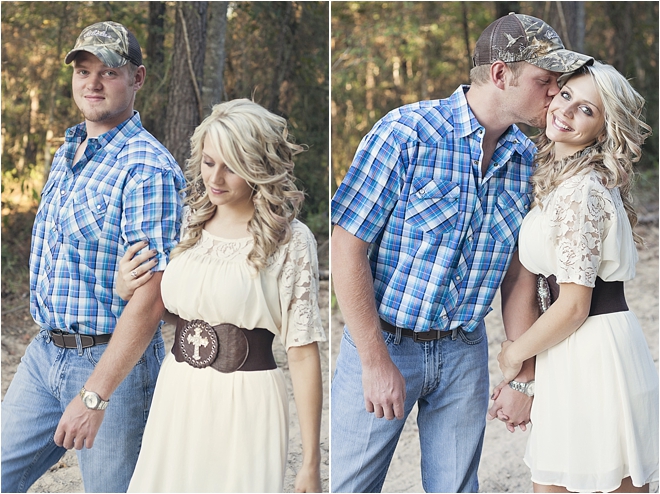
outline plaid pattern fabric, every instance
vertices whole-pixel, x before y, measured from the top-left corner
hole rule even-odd
[[[332,222],[371,245],[369,251],[378,311],[382,318],[397,326],[420,331],[453,329],[462,326],[465,331],[472,332],[491,309],[490,305],[516,248],[518,231],[531,202],[531,186],[529,179],[533,171],[534,144],[514,125],[500,138],[485,177],[480,176],[481,142],[484,131],[468,107],[465,95],[468,86],[461,86],[448,99],[420,102],[395,109],[378,122],[362,140],[349,171],[332,200]]]
[[[120,259],[131,244],[147,238],[150,242],[149,248],[158,249],[158,264],[154,269],[158,271],[165,269],[170,251],[178,241],[183,200],[181,192],[185,182],[180,168],[167,150],[142,127],[139,114],[135,111],[134,116],[98,138],[90,138],[83,157],[76,163],[72,163],[77,147],[86,139],[86,127],[84,123],[67,130],[65,142],[56,152],[48,180],[44,187],[33,229],[30,262],[30,305],[32,316],[40,327],[92,335],[112,333],[126,303],[114,292],[114,282]]]

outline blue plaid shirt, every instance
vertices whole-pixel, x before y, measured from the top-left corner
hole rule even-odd
[[[132,117],[108,132],[89,140],[83,157],[76,164],[72,163],[77,147],[86,139],[86,127],[84,123],[67,130],[65,142],[56,152],[48,180],[44,187],[32,234],[30,262],[30,305],[32,316],[40,327],[92,335],[112,333],[126,303],[114,292],[114,282],[120,259],[130,245],[147,238],[150,242],[149,248],[158,249],[158,264],[153,270],[158,271],[165,269],[171,249],[177,244],[183,199],[181,192],[185,182],[181,170],[166,148],[142,127],[140,115],[136,111]]]
[[[469,108],[465,95],[468,86],[460,86],[448,99],[420,102],[395,109],[378,122],[359,145],[352,165],[332,201],[332,222],[372,245],[369,250],[377,307],[381,317],[394,325],[419,331],[455,329],[460,326],[467,332],[473,331],[491,309],[491,304],[516,248],[518,231],[531,202],[530,177],[533,171],[534,145],[516,126],[511,126],[500,138],[485,176],[481,172],[481,141],[485,131]]]

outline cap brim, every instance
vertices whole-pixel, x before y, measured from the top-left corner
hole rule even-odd
[[[106,66],[112,68],[118,68],[123,66],[129,61],[119,54],[105,47],[93,46],[82,46],[70,51],[65,58],[65,63],[70,64],[79,52],[86,51],[94,55]]]
[[[540,68],[554,72],[567,73],[573,72],[585,65],[591,65],[595,61],[592,57],[568,50],[564,49],[560,49],[555,51],[548,55],[526,61]]]

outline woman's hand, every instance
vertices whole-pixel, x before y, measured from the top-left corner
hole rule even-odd
[[[140,241],[129,247],[120,261],[116,281],[116,292],[122,299],[126,301],[130,300],[135,290],[149,281],[153,275],[152,268],[157,265],[156,250],[146,250],[145,247],[148,247],[148,241]],[[145,249],[141,254],[135,255],[140,249]]]
[[[501,346],[502,350],[498,356],[498,361],[500,369],[504,377],[504,381],[507,383],[514,379],[519,374],[522,367],[522,361],[517,361],[512,354],[511,347],[513,342],[509,340],[505,340]]]
[[[321,486],[320,473],[318,465],[306,467],[304,464],[300,469],[296,477],[294,487],[295,492],[313,493],[321,493]]]

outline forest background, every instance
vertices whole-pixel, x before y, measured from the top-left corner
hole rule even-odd
[[[333,192],[344,177],[361,138],[390,110],[415,101],[447,98],[461,84],[468,84],[472,53],[479,35],[494,20],[513,11],[541,18],[554,27],[568,49],[588,54],[599,60],[612,65],[628,78],[646,100],[646,119],[653,129],[653,136],[645,142],[642,160],[636,166],[639,176],[639,190],[653,194],[657,200],[658,177],[658,2],[544,2],[331,2],[331,97]],[[530,135],[537,133],[537,129],[523,128]]]
[[[168,148],[182,168],[189,153],[189,136],[216,103],[237,98],[251,98],[273,112],[288,118],[291,134],[296,142],[308,146],[308,150],[297,157],[295,172],[299,185],[307,194],[301,219],[311,228],[322,247],[328,236],[329,85],[328,50],[329,26],[329,2],[113,2],[99,1],[77,2],[6,2],[1,3],[2,55],[2,297],[24,296],[27,289],[30,230],[53,153],[62,143],[65,130],[83,120],[71,96],[71,68],[62,62],[83,27],[102,20],[113,20],[127,26],[140,41],[147,70],[146,84],[137,94],[135,107],[140,113],[144,126]]]

